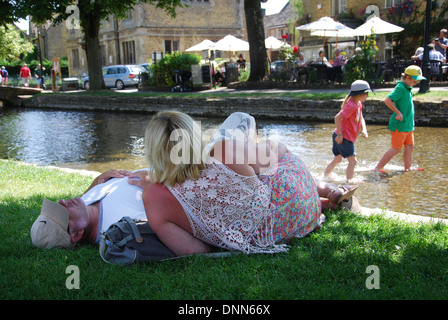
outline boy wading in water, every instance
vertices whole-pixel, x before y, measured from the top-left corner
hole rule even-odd
[[[404,153],[403,155],[405,171],[411,170],[414,144],[414,105],[412,99],[412,87],[416,85],[422,80],[427,80],[422,75],[422,70],[417,65],[413,65],[406,68],[402,76],[402,80],[398,82],[392,93],[388,95],[384,102],[388,108],[394,112],[390,118],[388,128],[391,132],[392,148],[385,153],[375,168],[376,171],[383,171],[384,166],[396,155],[399,153],[404,145]]]

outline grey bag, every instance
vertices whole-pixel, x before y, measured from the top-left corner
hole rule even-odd
[[[174,258],[175,254],[161,242],[146,220],[134,220],[128,217],[124,217],[119,221],[111,225],[107,231],[101,233],[100,247],[99,250],[101,258],[108,263],[122,265],[129,265],[140,262],[144,262],[159,261]]]

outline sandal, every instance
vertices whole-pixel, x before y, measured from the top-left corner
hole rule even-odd
[[[338,198],[335,204],[339,207],[340,207],[342,202],[346,202],[349,201],[358,187],[359,186],[352,186],[349,188],[345,186],[338,186],[339,189],[342,189],[343,192],[342,193]],[[332,200],[332,196],[335,191],[336,190],[332,190],[330,193],[329,197],[330,203],[329,201],[329,206],[331,209],[333,205]]]
[[[361,207],[359,201],[356,196],[352,196],[347,202],[343,201],[340,205],[342,209],[350,211],[357,213],[361,213]]]

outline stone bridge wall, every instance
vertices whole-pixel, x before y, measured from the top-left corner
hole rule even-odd
[[[341,100],[328,100],[324,101],[302,100],[294,98],[277,98],[229,97],[225,98],[215,97],[182,97],[182,93],[178,97],[131,97],[123,95],[123,97],[107,97],[70,94],[41,95],[28,99],[23,99],[20,104],[21,107],[36,108],[52,108],[74,110],[93,110],[123,112],[132,112],[155,113],[159,111],[173,109],[185,112],[193,116],[220,117],[225,117],[236,111],[246,112],[259,119],[273,119],[318,122],[333,122],[334,117],[340,109]],[[437,102],[421,102],[415,101],[415,115],[416,125],[425,126],[448,127],[448,100]],[[367,123],[386,124],[392,113],[381,100],[369,100],[365,103],[364,116]]]

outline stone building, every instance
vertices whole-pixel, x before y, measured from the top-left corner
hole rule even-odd
[[[356,28],[364,22],[367,16],[365,12],[368,7],[372,8],[382,19],[387,21],[387,14],[390,8],[404,2],[403,0],[303,0],[303,15],[296,20],[296,26],[317,20],[322,17],[327,16],[332,17],[352,28]],[[278,14],[265,17],[265,32],[267,36],[272,35],[281,40],[281,35],[288,34],[288,42],[292,45],[299,45],[301,50],[308,59],[317,59],[319,51],[323,49],[323,37],[310,36],[310,32],[304,31],[294,34],[295,27],[291,25],[291,19],[295,19],[293,11],[289,2]],[[349,56],[353,55],[358,39],[354,37],[350,38],[342,38],[326,37],[325,46],[325,50],[327,57],[333,57],[336,46],[343,51]],[[393,51],[394,34],[377,35],[377,44],[379,48],[378,59],[384,60],[398,53]],[[444,0],[433,0],[434,13],[442,6]],[[421,0],[412,1],[415,6],[425,6],[427,1]],[[423,34],[423,20],[422,22],[422,36]]]
[[[148,4],[139,4],[129,11],[127,18],[118,21],[112,15],[108,21],[104,21],[99,35],[100,45],[100,54],[104,66],[118,64],[141,64],[160,59],[167,53],[178,51],[183,52],[188,48],[206,39],[216,41],[230,34],[247,41],[247,36],[244,13],[244,0],[182,0],[182,4],[189,7],[175,9],[177,17],[173,18],[162,10]],[[56,56],[67,56],[69,61],[69,70],[70,76],[79,76],[88,71],[81,30],[73,28],[68,29],[65,24],[55,27],[47,27],[45,32],[48,49],[44,57],[50,60]]]

